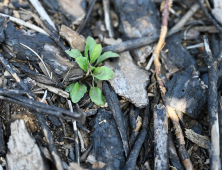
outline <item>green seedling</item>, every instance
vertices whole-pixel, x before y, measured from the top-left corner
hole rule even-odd
[[[70,96],[73,103],[77,103],[84,95],[87,91],[87,87],[83,84],[84,80],[86,80],[87,77],[92,76],[92,84],[88,84],[90,85],[89,95],[92,101],[99,106],[104,105],[105,103],[105,98],[102,92],[99,88],[94,86],[94,82],[96,82],[99,80],[107,80],[111,79],[114,75],[114,72],[109,68],[105,66],[97,66],[99,65],[105,60],[109,58],[118,57],[120,56],[116,53],[110,51],[106,52],[101,55],[102,51],[102,47],[101,45],[96,43],[96,42],[92,37],[88,37],[86,41],[86,44],[84,52],[84,57],[81,52],[75,49],[70,50],[72,51],[67,50],[66,52],[70,57],[74,58],[80,67],[81,68],[86,72],[86,75],[78,82],[71,83],[66,89],[65,91],[70,93]]]

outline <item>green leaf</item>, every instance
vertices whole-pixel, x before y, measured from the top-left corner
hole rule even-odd
[[[74,87],[71,92],[70,95],[71,99],[73,103],[77,103],[83,96],[86,92],[87,91],[87,87],[85,85],[79,84],[78,82],[76,83],[75,83]]]
[[[99,81],[99,79],[95,78],[94,78],[94,81],[97,85]]]
[[[109,51],[104,53],[100,56],[99,57],[97,60],[96,66],[97,65],[101,63],[105,60],[109,58],[118,57],[119,57],[119,54]]]
[[[65,90],[66,92],[70,93],[74,87],[75,83],[71,83]]]
[[[75,49],[70,50],[72,51],[66,50],[65,52],[71,57],[76,59],[78,57],[82,57],[82,55],[80,51]]]
[[[86,71],[89,69],[87,68],[89,63],[88,58],[84,57],[79,57],[77,58],[76,59],[76,60],[78,64],[80,67],[81,68],[85,71]]]
[[[86,42],[86,44],[84,52],[85,57],[89,58],[88,57],[88,50],[90,52],[90,56],[94,48],[97,44],[96,42],[92,37],[88,36]]]
[[[90,65],[90,70],[93,71],[96,67]]]
[[[99,105],[104,105],[105,103],[105,97],[103,95],[101,90],[97,87],[95,87],[91,86],[89,93],[89,95],[91,99],[96,105],[101,106]]]
[[[103,67],[97,67],[93,72],[93,76],[97,78],[98,79],[103,80],[107,80],[111,79],[114,75],[114,72],[109,68],[105,66],[101,66]]]
[[[102,51],[102,46],[99,44],[97,44],[94,48],[90,56],[90,62],[93,63],[100,55]]]

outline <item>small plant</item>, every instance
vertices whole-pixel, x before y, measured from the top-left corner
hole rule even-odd
[[[99,106],[105,104],[105,98],[102,93],[102,92],[99,88],[94,86],[94,82],[98,82],[98,80],[107,80],[111,79],[114,75],[114,72],[109,68],[105,66],[98,67],[98,65],[108,58],[116,57],[120,56],[118,54],[110,51],[106,52],[101,55],[102,50],[102,46],[101,45],[96,43],[94,39],[92,37],[88,37],[86,41],[86,44],[84,52],[84,56],[82,56],[81,52],[75,49],[73,49],[70,51],[67,50],[66,52],[70,57],[75,58],[76,61],[80,67],[81,68],[86,72],[86,75],[78,82],[72,83],[67,87],[65,91],[70,93],[70,96],[73,103],[77,103],[84,95],[87,91],[87,87],[82,83],[85,80],[90,76],[92,77],[92,84],[87,83],[90,85],[89,95],[92,101]]]

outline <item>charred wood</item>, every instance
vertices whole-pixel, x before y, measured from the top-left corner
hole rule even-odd
[[[217,87],[218,77],[218,68],[219,62],[218,64],[217,57],[219,56],[213,56],[210,48],[209,43],[207,36],[204,36],[204,39],[205,49],[208,55],[205,59],[205,61],[208,66],[208,104],[209,124],[209,131],[211,135],[211,139],[212,149],[210,149],[214,151],[209,153],[215,153],[214,157],[216,157],[216,159],[209,159],[214,162],[210,162],[211,166],[214,164],[215,169],[220,169],[221,166],[220,161],[220,156],[219,158],[220,153],[219,134],[219,130],[218,132],[219,127],[218,120],[218,100],[217,95],[218,91]],[[211,155],[210,155],[211,157],[213,156]]]
[[[179,169],[182,170],[183,168],[182,166],[176,150],[172,137],[172,136],[169,132],[168,137],[168,144],[169,160],[170,164],[174,167],[179,170]]]
[[[126,128],[124,119],[123,114],[119,105],[119,101],[117,96],[113,89],[110,87],[109,87],[108,83],[104,81],[103,84],[103,92],[104,94],[109,107],[109,108],[113,113],[114,118],[116,121],[117,126],[122,140],[123,146],[125,152],[125,156],[127,157],[129,153],[129,144],[128,142]]]

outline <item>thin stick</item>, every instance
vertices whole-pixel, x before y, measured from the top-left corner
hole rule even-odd
[[[161,50],[164,46],[165,44],[165,40],[167,33],[168,18],[169,14],[169,10],[171,6],[172,1],[170,0],[165,0],[164,7],[162,14],[162,23],[161,32],[158,43],[155,50],[154,55],[154,61],[156,77],[159,84],[159,87],[161,92],[161,96],[164,97],[165,95],[166,89],[163,82],[159,76],[160,73],[161,75],[161,65],[159,59],[159,55]]]
[[[57,150],[55,144],[53,140],[53,137],[46,123],[46,121],[43,115],[39,113],[35,113],[38,119],[40,125],[41,125],[43,133],[46,138],[52,158],[57,170],[63,170],[63,168],[62,163]]]
[[[198,3],[195,3],[190,9],[182,18],[176,25],[174,25],[168,33],[169,34],[170,34],[174,31],[182,28],[187,22],[196,12],[199,8],[200,7]]]
[[[169,10],[171,6],[172,1],[170,0],[165,0],[164,6],[162,14],[162,27],[161,32],[158,43],[155,50],[154,55],[154,62],[155,68],[156,78],[158,82],[162,98],[164,99],[166,91],[165,85],[164,84],[162,80],[159,76],[160,73],[161,75],[161,65],[159,59],[159,55],[161,50],[164,46],[165,44],[165,40],[167,33],[168,18],[169,14]],[[186,169],[192,170],[193,168],[192,164],[188,156],[187,152],[185,148],[185,143],[181,127],[180,128],[179,120],[174,109],[170,107],[167,103],[165,103],[168,115],[172,121],[175,128],[176,138],[177,136],[179,146],[180,146],[179,150],[183,160],[184,165]]]
[[[81,134],[79,130],[78,131],[78,135],[80,143],[81,149],[82,154],[85,150],[86,150],[84,146],[84,141]]]
[[[56,31],[56,28],[54,24],[45,10],[41,4],[38,0],[29,0],[36,10],[41,18],[44,20],[46,20]]]
[[[103,0],[104,15],[105,23],[107,31],[108,29],[109,37],[112,38],[114,37],[114,32],[111,20],[110,11],[110,0]]]
[[[183,169],[182,164],[181,165],[180,160],[175,147],[174,144],[174,142],[172,138],[172,136],[169,132],[168,137],[168,148],[170,161],[169,159],[170,163],[170,165],[171,165],[177,169],[180,170],[178,169]]]
[[[46,66],[43,60],[42,59],[36,52],[26,45],[22,43],[20,43],[21,45],[27,48],[31,51],[39,58],[46,70],[49,78],[51,77],[47,67]]]
[[[79,149],[78,134],[78,129],[77,128],[76,121],[73,121],[73,125],[74,135],[75,151],[76,161],[78,164],[79,166],[80,163],[80,161],[79,154],[80,156]],[[68,100],[68,104],[71,112],[73,112],[73,109],[72,104],[70,100]]]
[[[85,18],[83,22],[81,23],[76,31],[77,33],[81,33],[81,32],[88,20],[90,15],[97,0],[93,0],[91,3]]]
[[[124,170],[134,170],[135,168],[137,159],[141,149],[142,145],[144,142],[147,134],[147,130],[149,121],[150,113],[150,105],[149,102],[145,109],[144,113],[144,117],[143,122],[142,129],[138,136],[134,145],[131,151],[130,152],[125,165]]]
[[[5,60],[5,59],[1,53],[0,54],[0,61],[7,70],[16,81],[24,90],[29,91],[28,87],[27,87],[23,81],[19,78],[16,72],[12,69],[7,60]]]
[[[222,28],[213,17],[209,14],[207,10],[204,6],[202,2],[202,0],[198,0],[198,2],[204,13],[207,17],[214,25],[218,30],[220,33],[221,35],[222,33]]]
[[[61,96],[65,98],[69,98],[69,93],[66,92],[58,88],[55,88],[55,87],[44,84],[37,82],[35,82],[37,86],[38,86],[49,91]]]
[[[108,83],[104,81],[103,84],[103,92],[104,94],[109,107],[109,109],[114,113],[112,113],[116,123],[118,129],[120,134],[123,145],[124,153],[125,151],[125,156],[128,157],[129,151],[129,144],[126,130],[126,126],[124,120],[123,114],[121,109],[119,105],[119,101],[117,96],[112,87],[109,87]]]
[[[31,22],[26,22],[20,19],[13,17],[10,16],[2,13],[0,13],[0,16],[9,18],[9,20],[18,24],[24,26],[40,33],[42,33],[48,36],[50,35],[47,33],[41,28],[35,25],[30,23]]]
[[[31,13],[31,14],[35,20],[40,26],[41,24],[41,26],[49,35],[53,40],[60,48],[62,50],[65,52],[67,49],[61,41],[59,41],[59,36],[56,31],[52,30],[49,30],[51,29],[47,27],[48,25],[44,23],[43,22],[36,14]],[[66,53],[64,53],[64,54],[67,58],[71,60],[71,57]]]

